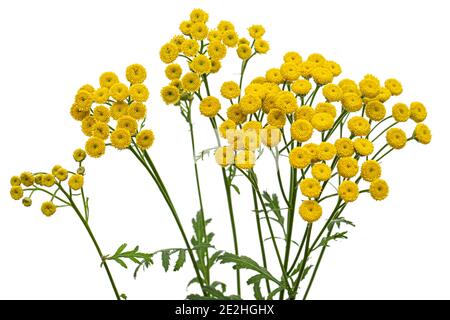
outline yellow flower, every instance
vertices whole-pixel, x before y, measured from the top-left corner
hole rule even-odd
[[[245,44],[250,45],[250,41],[247,39],[243,37],[244,38],[240,38],[238,41],[238,44]]]
[[[215,159],[217,163],[218,164],[223,167],[225,167],[234,163],[234,151],[231,147],[227,146],[223,146],[218,148],[215,153]]]
[[[296,111],[298,107],[297,101],[295,97],[291,92],[283,91],[278,94],[275,102],[276,106],[282,110],[286,113],[292,113]]]
[[[418,102],[412,102],[410,106],[410,118],[413,120],[418,123],[422,122],[426,119],[427,115],[427,111],[425,107],[422,103]]]
[[[220,60],[218,60],[212,59],[211,62],[211,68],[210,72],[213,73],[215,73],[219,71],[221,67],[221,63]]]
[[[243,60],[249,59],[252,54],[252,50],[250,46],[245,44],[240,44],[237,49],[237,51],[238,57],[242,59]]]
[[[236,124],[234,121],[230,120],[225,120],[219,127],[219,131],[220,135],[222,138],[226,138],[227,136],[227,132],[230,130],[235,130],[236,128]]]
[[[128,115],[132,117],[137,120],[139,120],[143,119],[146,115],[146,105],[141,102],[134,102],[129,106],[128,111]]]
[[[178,79],[180,78],[182,73],[182,69],[179,64],[171,63],[173,64],[169,64],[165,69],[165,73],[166,77],[170,80]]]
[[[171,63],[176,60],[177,56],[178,58],[178,52],[179,54],[178,48],[175,44],[171,43],[167,43],[161,47],[160,52],[160,57],[161,61],[167,64]]]
[[[313,143],[308,143],[304,145],[303,144],[303,148],[308,151],[308,152],[310,156],[312,164],[313,163],[319,161],[319,147],[317,144]]]
[[[341,88],[337,85],[330,83],[329,83],[322,88],[322,93],[326,100],[330,102],[340,101],[341,100],[343,96],[343,92]]]
[[[379,179],[377,179],[370,183],[369,191],[373,199],[377,200],[381,200],[385,199],[388,195],[389,191],[389,189],[388,185],[385,180]]]
[[[262,104],[262,108],[263,112],[267,114],[273,109],[278,109],[278,108],[276,104],[277,95],[276,93],[274,94],[267,94],[267,96],[263,99]]]
[[[365,136],[369,134],[370,130],[371,129],[370,124],[365,118],[358,116],[353,116],[348,122],[348,127],[352,134],[356,136]]]
[[[270,110],[268,114],[267,121],[270,125],[275,127],[278,128],[283,128],[286,122],[286,117],[285,113],[281,110],[277,108],[273,108],[275,109]]]
[[[237,124],[242,124],[246,119],[246,115],[242,110],[241,106],[238,104],[232,104],[227,110],[227,118],[233,121]]]
[[[163,100],[166,104],[175,104],[179,102],[180,98],[180,94],[178,88],[177,88],[174,86],[168,85],[170,86],[166,86],[161,89],[161,96]]]
[[[69,179],[68,184],[70,188],[74,190],[78,190],[82,188],[83,186],[84,181],[84,177],[82,175],[76,174],[77,175],[72,175]]]
[[[185,21],[181,22],[179,28],[182,33],[186,35],[190,35],[190,31],[193,23],[189,20],[190,21]]]
[[[20,180],[23,185],[27,187],[33,185],[34,181],[34,175],[30,172],[23,172],[20,176]]]
[[[348,138],[341,138],[336,140],[334,145],[336,148],[336,152],[339,157],[348,157],[353,155],[354,151],[354,146],[352,140]]]
[[[21,185],[21,181],[19,176],[13,176],[12,178],[11,176],[10,182],[11,186],[19,186]]]
[[[337,164],[337,168],[339,175],[345,178],[351,178],[355,176],[358,172],[359,169],[357,160],[351,157],[344,157],[339,160]]]
[[[110,119],[111,114],[109,108],[103,105],[98,105],[100,106],[96,106],[93,112],[94,119],[99,122],[101,122],[108,123]]]
[[[92,93],[85,90],[80,90],[82,91],[78,91],[75,97],[75,102],[80,110],[83,111],[89,111],[90,108],[93,102],[93,95]]]
[[[332,144],[328,142],[321,142],[319,146],[318,147],[318,159],[323,161],[330,160],[334,158],[336,154],[336,147]]]
[[[313,126],[308,121],[301,119],[300,119],[293,122],[290,129],[291,133],[291,137],[299,142],[304,142],[310,139],[312,135],[313,131]]]
[[[232,81],[227,81],[222,84],[220,91],[222,96],[227,99],[231,99],[239,97],[240,93],[240,88],[238,84],[236,82]]]
[[[126,129],[132,135],[133,135],[137,132],[138,128],[138,126],[137,121],[132,117],[127,115],[119,118],[117,122],[117,129]]]
[[[54,185],[55,181],[55,179],[53,175],[51,174],[44,174],[41,179],[41,181],[42,185],[48,187],[52,187]],[[99,141],[103,142],[102,140]]]
[[[229,47],[235,47],[237,44],[239,39],[237,33],[233,30],[229,30],[223,32],[222,40],[225,45]]]
[[[53,215],[56,211],[56,206],[50,201],[45,201],[47,202],[42,203],[41,208],[42,213],[46,216],[49,217]]]
[[[83,133],[87,136],[91,136],[92,134],[92,130],[96,122],[96,121],[93,116],[89,116],[82,120],[81,127]]]
[[[108,89],[112,87],[115,84],[119,82],[118,76],[113,72],[105,72],[100,75],[99,80],[100,87],[108,88]]]
[[[331,168],[327,165],[324,163],[317,163],[313,165],[312,170],[312,174],[314,178],[320,181],[325,181],[331,178]]]
[[[107,124],[102,122],[99,122],[95,123],[92,129],[92,135],[95,137],[105,140],[109,137],[109,128]]]
[[[315,82],[319,85],[324,85],[332,82],[333,78],[333,74],[332,73],[329,69],[322,67],[315,67],[311,72],[312,77]]]
[[[249,33],[250,37],[255,38],[253,39],[258,39],[262,37],[265,33],[265,29],[264,28],[262,25],[252,25],[252,26],[248,28]]]
[[[342,71],[341,66],[337,63],[333,61],[327,61],[323,62],[322,66],[328,69],[332,72],[333,76],[336,77],[340,75]]]
[[[380,86],[378,81],[374,79],[369,77],[368,79],[367,77],[362,80],[361,80],[359,84],[359,88],[361,92],[364,97],[373,98],[377,96],[380,90]]]
[[[262,102],[260,98],[253,95],[244,95],[241,100],[240,103],[241,109],[244,114],[252,114],[258,111],[262,105]]]
[[[289,156],[289,160],[290,164],[293,168],[302,169],[306,168],[311,162],[311,156],[309,151],[304,148],[300,147],[295,147],[290,151]]]
[[[211,62],[207,56],[203,55],[199,55],[194,58],[190,64],[190,68],[195,72],[201,75],[204,74],[209,73],[211,69]]]
[[[27,197],[22,200],[22,204],[26,207],[30,207],[32,204],[32,199],[29,197]]]
[[[221,105],[218,99],[212,96],[209,96],[205,98],[200,102],[200,113],[205,116],[211,118],[215,117],[221,108]]]
[[[88,84],[83,85],[82,88],[81,86],[77,92],[84,91],[82,90],[87,91],[89,91],[87,92],[92,93],[96,90],[95,89],[92,85]]]
[[[109,89],[105,87],[102,87],[93,92],[93,98],[96,103],[103,103],[107,102],[110,96],[109,93]]]
[[[300,76],[300,72],[299,68],[297,64],[292,62],[282,63],[280,70],[280,72],[284,80],[289,81],[293,81],[297,80]]]
[[[148,129],[143,129],[145,130],[140,131],[136,137],[136,142],[140,149],[145,150],[151,147],[154,141],[154,134],[152,130]]]
[[[71,106],[70,113],[74,120],[81,121],[89,115],[89,111],[84,111],[80,109],[76,103],[75,103]]]
[[[128,110],[129,108],[128,104],[122,101],[118,102],[115,102],[111,107],[111,116],[114,120],[118,120],[121,117],[128,114]]]
[[[300,206],[299,209],[300,216],[308,223],[312,223],[320,219],[320,218],[322,214],[322,208],[318,202],[313,200],[304,200]]]
[[[303,195],[309,198],[317,198],[320,196],[321,190],[321,185],[319,181],[313,178],[305,178],[307,179],[303,179],[300,183],[300,189]]]
[[[365,111],[366,116],[370,119],[374,121],[379,121],[383,119],[385,117],[386,113],[386,109],[384,105],[380,102],[376,100],[372,101],[370,101],[367,105]]]
[[[362,107],[363,102],[361,98],[358,94],[349,92],[350,93],[344,93],[341,102],[344,109],[349,112],[355,112],[361,109]]]
[[[287,63],[290,62],[297,64],[303,63],[302,62],[302,58],[300,54],[296,52],[287,52],[283,57],[283,61]]]
[[[421,123],[420,123],[416,125],[413,135],[415,139],[419,142],[423,144],[427,144],[430,143],[432,137],[430,129],[425,124]]]
[[[182,85],[185,90],[189,92],[193,92],[197,91],[200,87],[200,80],[199,76],[196,73],[190,72],[184,75],[182,79]]]
[[[396,103],[392,108],[392,115],[396,122],[404,122],[408,120],[410,116],[410,111],[406,104],[402,103]]]
[[[320,66],[326,61],[324,57],[320,54],[316,53],[313,53],[308,56],[307,60],[315,66]]]
[[[141,83],[145,81],[147,75],[146,70],[142,65],[138,64],[131,64],[133,65],[129,65],[126,69],[126,77],[128,81],[132,84],[139,83]]]
[[[376,99],[382,103],[386,101],[391,97],[391,92],[386,88],[381,86],[379,94],[377,95],[375,99]]]
[[[198,40],[202,40],[206,38],[208,34],[208,28],[204,22],[197,22],[193,24],[190,29],[190,33],[193,39]]]
[[[334,120],[332,116],[328,113],[322,112],[318,112],[320,113],[315,113],[311,120],[311,123],[314,128],[319,131],[325,131],[331,129],[334,123]]]
[[[125,149],[129,147],[131,143],[131,137],[130,133],[127,129],[119,128],[117,129],[111,133],[111,144],[116,148],[120,150]]]
[[[65,181],[68,177],[68,171],[65,169],[61,167],[54,173],[54,174],[56,178],[60,181]]]
[[[221,60],[222,59],[226,56],[227,50],[226,46],[221,43],[220,41],[214,40],[209,43],[207,51],[208,51],[208,55],[213,59]]]
[[[250,169],[254,167],[255,163],[255,156],[253,151],[245,150],[243,150],[238,152],[236,156],[234,161],[236,166],[241,169]]]
[[[265,145],[269,147],[273,147],[277,145],[278,145],[281,140],[281,131],[277,127],[270,125],[268,125],[262,129],[261,134],[261,142]]]
[[[79,148],[73,152],[73,157],[76,162],[82,162],[86,157],[86,153],[83,149]]]
[[[243,131],[239,129],[235,129],[237,130],[232,130],[227,132],[227,139],[228,143],[234,150],[238,150],[243,149]]]
[[[53,165],[52,171],[51,171],[54,176],[56,176],[57,173],[60,168],[63,168],[59,165],[55,165],[54,167]]]
[[[334,105],[330,103],[326,102],[321,102],[323,103],[318,103],[315,109],[315,113],[326,113],[330,114],[333,118],[336,117],[336,109]]]
[[[217,28],[218,30],[224,33],[228,31],[234,31],[235,29],[234,25],[231,22],[223,20],[219,22]]]
[[[400,149],[404,147],[407,141],[407,138],[405,133],[402,129],[398,128],[392,128],[387,131],[386,136],[387,143],[393,148],[396,149]]]
[[[19,186],[12,186],[10,190],[10,195],[12,199],[16,200],[20,200],[23,196],[23,189]]]
[[[299,66],[299,68],[300,74],[303,78],[308,79],[311,77],[311,73],[312,71],[315,67],[314,63],[310,61],[303,61]]]
[[[199,50],[199,45],[197,41],[190,39],[188,39],[184,41],[181,47],[181,50],[186,56],[191,57],[195,55],[196,55]]]
[[[362,164],[361,169],[361,176],[365,181],[369,181],[369,182],[373,181],[381,176],[381,167],[377,161],[373,160],[367,160]]]
[[[144,102],[148,99],[149,95],[149,92],[147,87],[143,84],[134,84],[130,87],[129,91],[130,97],[131,95],[132,100],[140,102]]]
[[[120,83],[116,83],[111,87],[109,92],[110,96],[116,100],[116,101],[120,101],[125,100],[128,96],[129,92],[128,91],[128,87],[124,84]]]
[[[173,37],[170,42],[174,44],[178,47],[179,50],[181,50],[183,44],[186,39],[183,35],[177,35]]]
[[[218,30],[209,30],[207,38],[210,42],[217,41],[221,41],[222,39],[222,33]]]
[[[249,121],[243,125],[243,131],[253,130],[254,131],[259,132],[262,128],[262,123],[258,121]]]
[[[338,189],[338,193],[341,199],[345,201],[346,202],[351,202],[355,201],[358,197],[359,193],[358,185],[354,182],[353,181],[345,180],[339,185]]]
[[[315,113],[315,111],[312,107],[308,106],[305,105],[298,108],[297,109],[295,112],[295,120],[303,119],[304,120],[311,121],[311,120]]]
[[[374,148],[374,147],[371,141],[367,139],[363,138],[359,138],[354,141],[354,147],[357,153],[362,156],[367,156],[371,154],[373,152]]]
[[[94,158],[97,158],[101,156],[105,153],[105,144],[103,140],[95,137],[92,137],[87,140],[85,147],[86,153],[90,156]]]
[[[302,79],[298,80],[296,80],[296,81],[292,83],[291,90],[298,95],[303,96],[307,95],[310,91],[312,87],[311,83],[308,80]]]
[[[208,14],[204,10],[200,9],[196,8],[198,9],[193,9],[191,13],[190,14],[190,18],[192,22],[204,22],[206,23],[209,17]]]
[[[385,82],[385,87],[389,90],[391,94],[396,96],[401,94],[403,89],[401,84],[398,80],[394,79],[387,79]]]
[[[281,83],[283,80],[280,69],[274,68],[272,68],[267,71],[265,76],[267,81],[277,84]]]
[[[259,148],[261,142],[260,138],[259,131],[253,130],[244,130],[244,132],[242,136],[242,140],[244,149],[253,151]]]
[[[268,42],[262,39],[256,39],[255,42],[254,47],[256,52],[262,54],[264,54],[268,52],[270,48],[270,46]]]

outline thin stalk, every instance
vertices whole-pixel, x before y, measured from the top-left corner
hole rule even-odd
[[[291,267],[288,272],[288,274],[291,274],[294,269],[297,262],[301,254],[303,247],[305,243],[307,232],[306,233],[308,226],[306,226],[302,240],[301,245],[300,243],[299,249],[295,257]]]
[[[121,300],[120,296],[113,278],[108,265],[106,261],[99,245],[89,225],[83,216],[74,202],[71,196],[64,190],[60,184],[58,184],[60,189],[64,194],[72,207],[81,221],[90,237],[103,264],[112,288],[114,292],[115,296],[117,300]]]
[[[263,267],[267,269],[267,262],[265,248],[264,240],[262,232],[260,219],[258,203],[256,193],[254,189],[252,187],[252,193],[253,199],[256,218],[258,234],[259,243],[260,245],[263,264]],[[269,281],[266,278],[266,284],[269,295],[271,291],[271,290]]]
[[[376,141],[379,137],[389,129],[396,125],[397,124],[399,123],[397,122],[395,122],[386,128],[375,137],[372,141],[372,143]]]
[[[312,223],[308,223],[306,233],[306,243],[303,260],[301,264],[301,265],[297,279],[294,284],[293,288],[292,293],[289,297],[290,300],[294,300],[296,296],[299,285],[302,278],[305,267],[307,263],[307,260],[311,251],[309,246],[311,233],[312,229]]]

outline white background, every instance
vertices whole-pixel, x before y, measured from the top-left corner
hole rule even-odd
[[[390,184],[390,197],[382,202],[374,202],[366,196],[346,210],[345,216],[357,225],[350,231],[348,240],[337,242],[327,251],[310,299],[415,299],[450,298],[450,265],[448,231],[450,220],[448,201],[448,137],[449,51],[446,30],[450,30],[447,1],[161,1],[77,1],[1,1],[0,8],[1,167],[0,171],[0,298],[87,299],[108,299],[113,297],[106,275],[99,267],[98,257],[81,224],[71,210],[60,210],[50,219],[40,214],[38,198],[31,209],[9,199],[9,176],[25,171],[49,170],[56,163],[73,169],[72,150],[84,145],[85,139],[68,113],[74,94],[83,83],[97,84],[98,76],[105,71],[116,71],[124,81],[125,66],[138,62],[147,67],[150,92],[148,125],[156,132],[156,141],[151,153],[190,232],[189,220],[197,209],[187,126],[173,106],[167,107],[159,98],[159,89],[168,81],[163,77],[164,66],[159,60],[159,47],[178,32],[179,22],[186,19],[191,9],[200,6],[210,13],[210,26],[223,19],[233,21],[239,34],[246,35],[246,28],[254,23],[266,25],[266,37],[272,48],[267,55],[256,57],[250,65],[247,79],[281,63],[284,52],[294,50],[305,56],[317,51],[341,64],[344,77],[359,79],[369,72],[383,78],[396,77],[402,81],[404,92],[396,101],[422,101],[429,110],[428,124],[433,131],[433,142],[427,146],[411,143],[403,151],[393,153],[383,167],[383,176]],[[91,224],[104,251],[111,254],[121,243],[138,244],[146,251],[182,245],[169,213],[160,195],[143,170],[128,153],[109,150],[101,160],[87,160],[86,184],[91,200]],[[131,299],[184,298],[186,283],[194,276],[188,263],[181,272],[165,274],[158,259],[156,265],[133,281],[132,271],[112,266],[119,290]],[[213,218],[212,229],[216,234],[216,245],[222,249],[232,250],[224,193],[220,171],[210,157],[200,164],[206,207],[206,215]],[[260,259],[250,207],[249,186],[241,179],[242,196],[234,198],[242,253]],[[226,66],[221,74],[212,78],[214,88],[223,81],[237,78],[240,65],[232,49],[230,56],[222,62]],[[214,140],[207,121],[196,116],[199,150],[213,146]],[[228,282],[233,293],[234,273],[222,268],[213,273],[217,279]],[[264,164],[258,164],[256,170],[264,170]],[[268,189],[278,191],[273,183]]]

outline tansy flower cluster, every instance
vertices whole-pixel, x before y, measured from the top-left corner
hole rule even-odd
[[[11,197],[15,200],[22,200],[22,204],[26,207],[30,207],[33,204],[32,197],[39,192],[45,194],[48,200],[41,203],[41,212],[46,216],[52,216],[56,211],[58,207],[72,206],[72,197],[83,194],[82,198],[85,203],[86,199],[83,190],[85,170],[82,163],[86,157],[86,152],[82,149],[76,149],[73,154],[73,158],[78,164],[76,171],[70,171],[59,165],[54,165],[50,172],[38,172],[34,173],[26,171],[16,176],[11,177],[10,182],[11,186],[10,193]]]
[[[126,77],[128,84],[120,82],[119,78],[114,72],[105,72],[99,76],[99,87],[95,87],[89,84],[83,85],[76,94],[70,112],[74,119],[81,122],[81,130],[88,138],[85,145],[86,154],[97,159],[105,153],[106,146],[110,145],[120,150],[128,148],[132,145],[136,145],[143,150],[150,148],[154,140],[154,133],[148,129],[143,129],[147,113],[146,102],[149,96],[149,89],[143,84],[147,75],[146,70],[142,65],[134,64],[126,67]]]

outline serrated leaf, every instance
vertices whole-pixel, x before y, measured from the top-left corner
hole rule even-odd
[[[336,225],[339,229],[340,227],[340,225],[343,224],[349,225],[353,227],[355,227],[355,224],[351,221],[344,219],[346,218],[340,217],[332,220],[331,220],[329,225],[328,226],[328,230],[332,230],[333,226]]]
[[[194,278],[190,280],[186,288],[189,288],[189,286],[195,283],[199,283],[199,281],[197,277],[194,277]]]
[[[346,237],[347,231],[343,231],[345,232],[338,232],[332,235],[322,238],[321,242],[312,250],[314,250],[320,247],[324,246],[328,247],[328,244],[329,242],[334,240],[335,241],[339,239],[347,239],[347,235]]]
[[[161,253],[161,255],[162,265],[166,273],[168,271],[170,264],[170,251],[168,250],[163,250]]]
[[[211,268],[217,260],[219,256],[224,252],[222,251],[217,251],[213,254],[212,254],[209,260],[209,263],[208,268]]]
[[[215,281],[210,285],[215,288],[220,286],[222,293],[225,293],[227,287],[225,283],[219,281]]]
[[[267,191],[263,191],[263,198],[267,201],[266,205],[275,215],[279,223],[283,226],[284,226],[284,218],[282,214],[281,213],[278,197],[276,194],[272,194],[272,196],[271,197]]]
[[[267,300],[273,300],[274,297],[284,289],[284,287],[280,287],[282,286],[275,288],[277,289],[272,290],[270,294],[268,295]]]
[[[179,250],[179,254],[177,259],[173,270],[176,272],[177,271],[181,269],[184,264],[186,260],[186,251],[184,250]]]
[[[222,264],[226,263],[230,263],[234,264],[233,269],[246,269],[254,271],[263,276],[267,279],[272,281],[280,285],[282,284],[265,268],[261,266],[254,260],[246,256],[239,256],[229,253],[225,253],[218,258]]]

